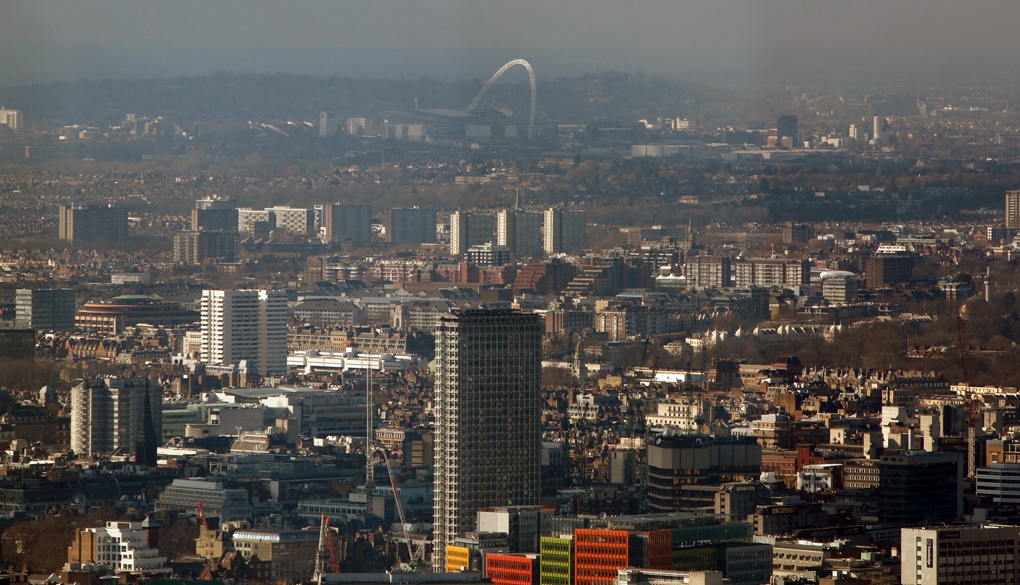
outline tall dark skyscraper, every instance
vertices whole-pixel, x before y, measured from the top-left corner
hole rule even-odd
[[[799,122],[797,116],[791,115],[782,115],[777,118],[777,135],[780,145],[785,137],[789,139],[789,146],[796,147],[798,135],[798,130]]]
[[[438,571],[445,570],[446,548],[459,534],[476,529],[476,512],[489,507],[515,505],[538,505],[540,490],[540,396],[542,323],[536,315],[507,310],[469,311],[442,317],[439,325],[436,346],[438,364],[436,388],[436,452],[433,567]]]

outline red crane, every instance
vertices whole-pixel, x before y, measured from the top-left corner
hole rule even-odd
[[[335,540],[330,536],[327,536],[327,541],[328,545],[331,566],[334,573],[341,573],[341,568]],[[327,535],[328,535],[328,527],[327,529]],[[328,524],[328,517],[327,522]]]

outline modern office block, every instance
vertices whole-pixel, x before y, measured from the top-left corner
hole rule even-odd
[[[542,537],[540,541],[540,585],[573,585],[573,553],[574,543],[572,539],[551,537]]]
[[[958,453],[938,453],[908,450],[881,455],[879,462],[879,518],[882,523],[892,526],[902,526],[928,522],[948,522],[963,515],[963,482],[964,464],[962,455]]]
[[[1020,544],[1020,527],[1008,526],[943,525],[921,528],[905,528],[901,530],[901,584],[906,585],[939,585],[953,583],[979,583],[983,585],[1006,585],[1020,582],[1020,560],[1018,548]]]
[[[246,360],[249,372],[256,372],[260,375],[286,372],[287,345],[287,303],[285,291],[269,290],[205,290],[202,299],[202,359],[208,364],[236,365]]]
[[[574,561],[574,584],[579,585],[612,585],[618,569],[630,566],[630,535],[627,530],[576,529],[574,535],[575,544]]]
[[[111,453],[118,450],[136,457],[139,464],[155,466],[162,424],[162,389],[157,380],[148,378],[123,378],[111,377],[84,381],[71,390],[71,449],[78,455],[88,456]]]
[[[74,331],[75,327],[76,300],[75,291],[70,289],[17,289],[15,295],[15,327],[23,329],[34,329],[40,331],[52,331],[63,332]]]
[[[218,518],[222,522],[230,522],[253,519],[253,510],[248,491],[242,488],[226,488],[222,482],[199,479],[174,479],[172,484],[166,487],[155,502],[155,512],[171,512],[181,514],[197,514],[200,503],[206,516]]]
[[[498,506],[539,504],[540,453],[541,323],[536,315],[504,310],[487,311],[467,311],[442,317],[439,322],[436,349],[437,355],[435,465],[434,545],[433,566],[440,571],[446,567],[445,552],[458,536],[476,529],[476,514],[481,510]]]

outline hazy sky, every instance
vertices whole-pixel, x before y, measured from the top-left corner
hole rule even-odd
[[[693,1],[517,0],[498,2],[443,0],[409,1],[374,0],[362,2],[233,0],[197,1],[92,0],[38,1],[0,0],[0,85],[59,80],[197,75],[220,71],[304,73],[318,75],[463,78],[488,76],[505,61],[522,56],[532,62],[539,77],[575,75],[600,68],[673,74],[749,85],[772,81],[800,82],[850,76],[894,75],[911,70],[1018,70],[1020,3],[1015,0],[721,0]]]

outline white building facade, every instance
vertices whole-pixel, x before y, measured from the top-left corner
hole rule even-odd
[[[285,372],[287,367],[287,301],[285,291],[267,290],[203,290],[202,305],[202,340],[201,351],[202,359],[208,364],[237,364],[246,359],[250,369],[261,375]]]

